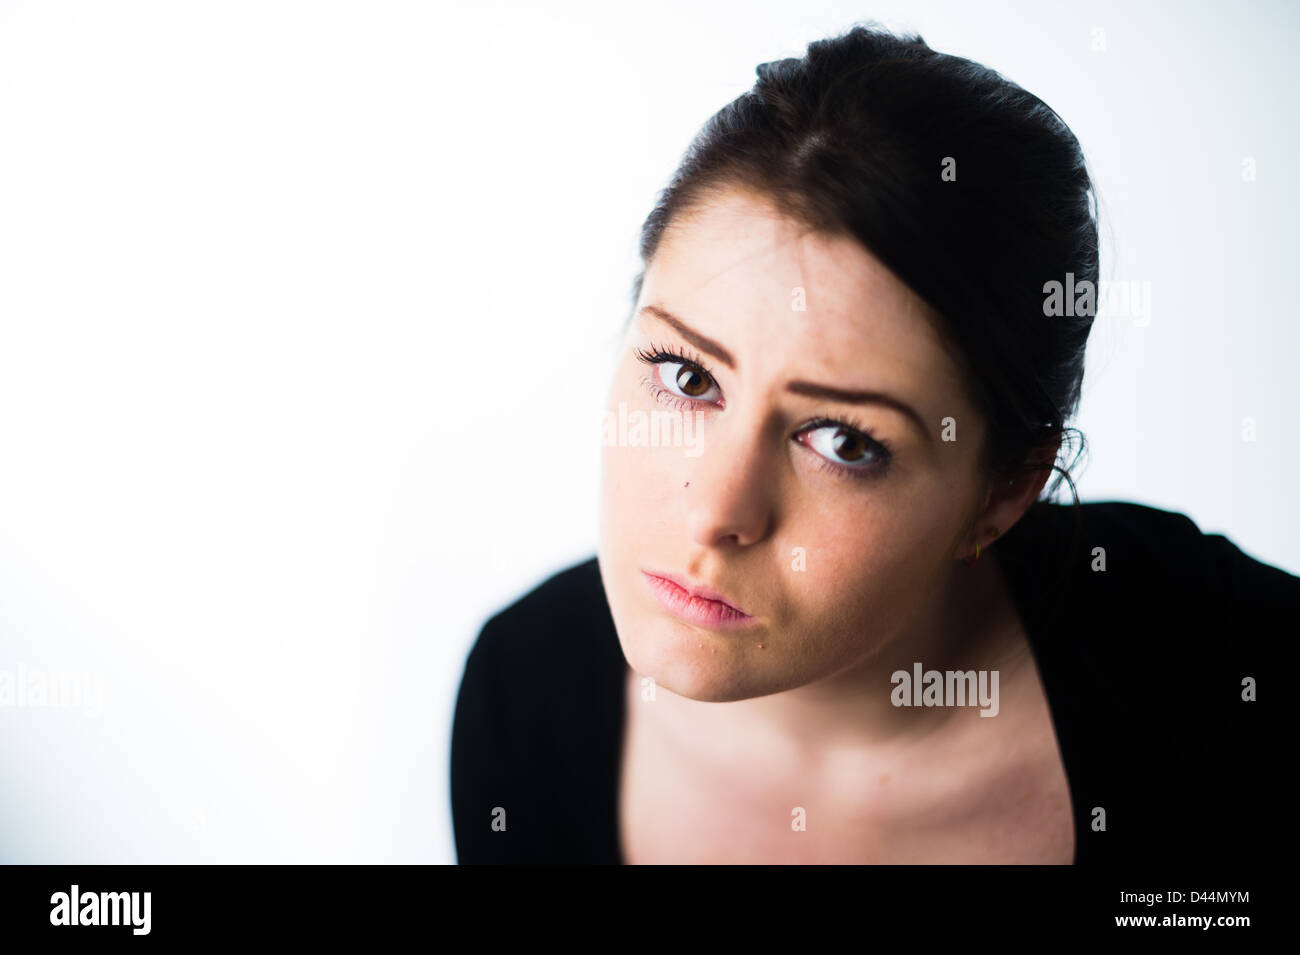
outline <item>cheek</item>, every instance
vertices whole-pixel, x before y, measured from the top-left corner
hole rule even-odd
[[[602,450],[602,470],[598,556],[601,574],[616,632],[629,665],[639,672],[654,675],[663,685],[691,686],[688,678],[671,676],[692,654],[680,641],[680,634],[665,620],[643,588],[641,566],[671,563],[682,553],[684,544],[680,522],[680,500],[673,497],[672,488],[682,467],[680,449],[607,445]],[[691,635],[690,646],[697,640]]]
[[[806,526],[803,538],[822,541],[808,548],[805,569],[789,574],[794,617],[802,622],[800,642],[807,646],[820,644],[828,651],[861,652],[886,640],[897,624],[894,614],[910,587],[908,576],[909,555],[890,544],[894,522],[877,514],[857,515],[851,525],[820,524],[821,534]]]
[[[689,459],[680,447],[659,447],[647,445],[646,416],[662,409],[639,383],[640,366],[621,369],[607,399],[602,426],[600,501],[600,555],[602,562],[619,571],[606,586],[622,586],[639,557],[679,553],[681,528],[673,523],[680,515],[681,499],[673,493],[689,479]]]
[[[693,431],[671,430],[658,424],[670,417],[682,418],[682,413],[668,410],[654,399],[640,382],[649,372],[640,362],[631,362],[621,367],[607,398],[602,425],[602,462],[601,505],[602,523],[610,528],[652,534],[667,523],[666,519],[681,502],[673,493],[689,479],[690,457],[683,446],[660,446],[659,437],[667,439],[679,434],[692,435]],[[636,541],[625,536],[622,541],[630,546]]]
[[[786,573],[795,616],[804,622],[802,640],[809,645],[817,643],[830,658],[860,655],[887,643],[924,609],[939,575],[944,573],[951,533],[958,516],[937,490],[892,493],[882,485],[878,495],[870,491],[836,513],[819,509],[807,515],[800,538],[810,542],[803,572]]]
[[[680,517],[681,500],[673,494],[674,487],[679,490],[688,478],[680,450],[669,448],[607,446],[602,449],[602,466],[600,512],[602,547],[621,549],[633,557],[638,550],[648,555],[680,552],[682,544],[680,523],[674,520]],[[654,545],[661,540],[668,540],[674,545],[666,549]]]

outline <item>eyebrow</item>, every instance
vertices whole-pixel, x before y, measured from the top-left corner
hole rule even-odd
[[[930,433],[920,415],[908,404],[886,393],[877,391],[844,389],[803,381],[793,381],[786,384],[786,391],[797,395],[848,404],[876,404],[891,408],[908,417],[929,441]],[[693,330],[678,318],[659,306],[646,304],[638,314],[648,314],[667,324],[698,349],[708,354],[733,371],[737,364],[730,352],[717,342]]]

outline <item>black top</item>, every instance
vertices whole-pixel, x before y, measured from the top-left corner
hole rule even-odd
[[[1282,785],[1279,765],[1290,753],[1266,751],[1259,734],[1277,711],[1282,685],[1273,648],[1296,634],[1293,613],[1300,604],[1300,578],[1247,556],[1222,534],[1203,534],[1187,516],[1127,502],[1107,501],[1072,506],[1038,502],[995,544],[1041,675],[1065,768],[1075,815],[1076,862],[1249,862],[1261,857],[1281,820],[1272,802]],[[554,575],[487,621],[467,657],[455,711],[450,758],[453,823],[459,863],[621,863],[617,807],[627,665],[618,641],[595,557]],[[1243,701],[1243,678],[1257,682],[1260,701]],[[1093,807],[1105,809],[1105,832],[1092,829]],[[495,808],[505,809],[506,829],[492,826]],[[1097,547],[1104,548],[1105,570],[1093,570]]]

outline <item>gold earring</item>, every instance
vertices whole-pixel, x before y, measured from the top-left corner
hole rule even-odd
[[[979,539],[977,538],[973,555],[962,559],[967,566],[974,566],[978,561],[980,553],[981,547]],[[995,526],[991,528],[993,539],[996,539],[999,530]]]

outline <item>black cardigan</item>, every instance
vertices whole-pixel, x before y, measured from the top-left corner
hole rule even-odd
[[[1204,534],[1187,516],[1127,502],[1107,501],[1072,506],[1038,502],[995,544],[1039,667],[1063,759],[1075,814],[1076,862],[1247,863],[1260,858],[1283,820],[1275,800],[1283,779],[1278,767],[1291,753],[1266,751],[1261,730],[1273,723],[1283,685],[1275,648],[1295,635],[1294,611],[1300,606],[1300,578],[1245,555],[1224,535]],[[551,577],[487,621],[468,655],[455,708],[450,760],[453,825],[459,863],[621,863],[617,803],[627,666],[609,612],[595,557]],[[1259,701],[1242,700],[1245,677],[1257,682]],[[1105,808],[1106,831],[1093,831],[1093,807]],[[504,808],[508,827],[497,832],[492,825],[494,808]],[[1105,548],[1106,571],[1093,571],[1094,547]]]

